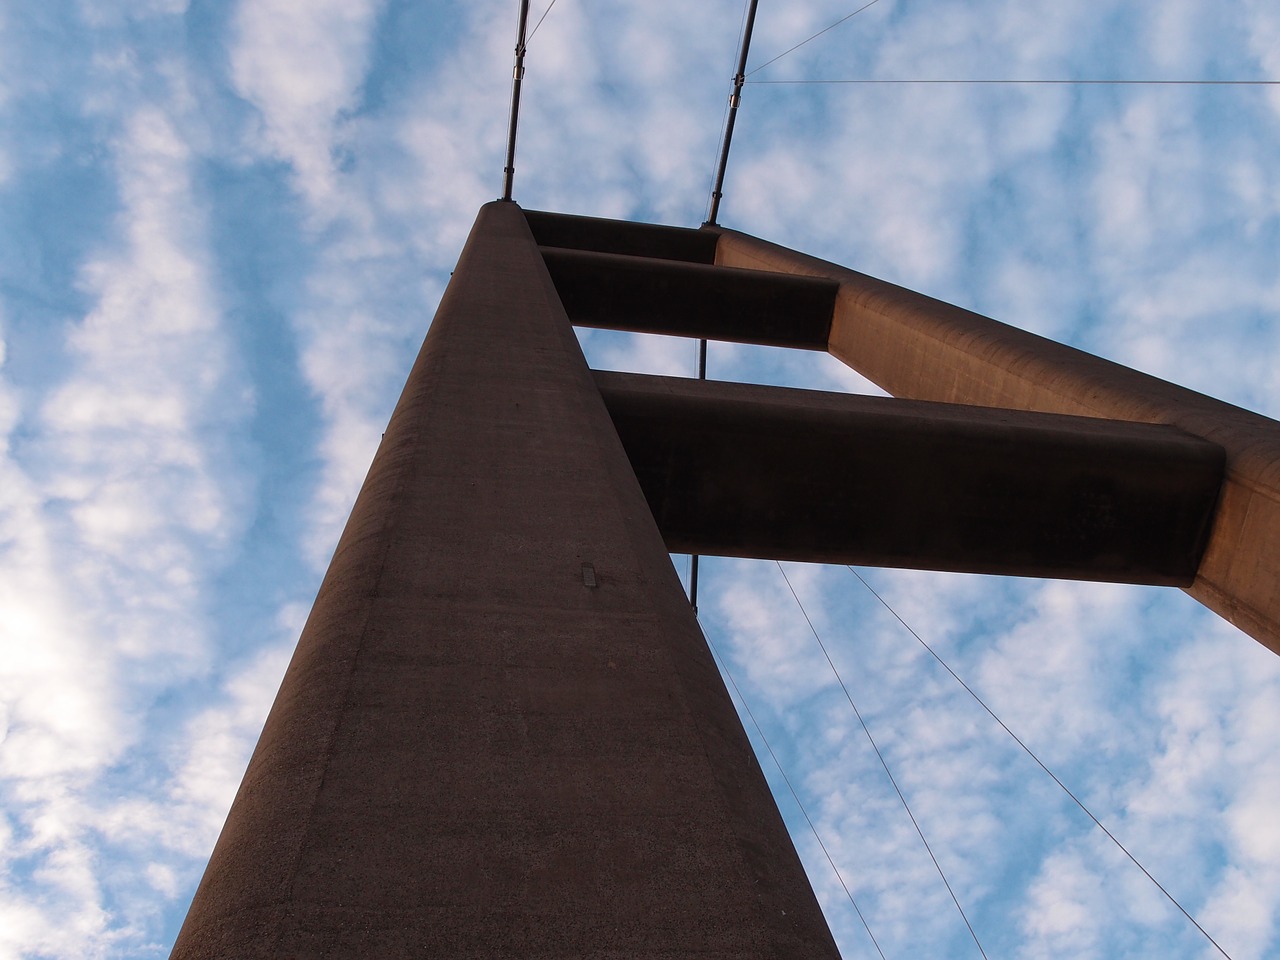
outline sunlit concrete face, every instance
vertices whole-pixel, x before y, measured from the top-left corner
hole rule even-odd
[[[359,497],[173,955],[178,958],[668,957],[833,958],[837,952],[520,209],[500,202],[483,209]]]

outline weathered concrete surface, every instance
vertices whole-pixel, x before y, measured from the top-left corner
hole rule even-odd
[[[743,270],[633,256],[543,247],[544,259],[569,318],[575,325],[826,351],[837,287],[833,282],[751,270]]]
[[[1207,549],[1189,594],[1275,651],[1280,653],[1280,423],[928,297],[734,231],[720,229],[716,263],[832,279],[840,283],[829,348],[831,353],[894,395],[900,397],[1175,425],[1222,446],[1227,452],[1227,476]]]
[[[1223,477],[1223,449],[1170,426],[688,379],[596,372],[596,380],[669,549],[675,552],[1188,586],[1194,577]]]
[[[832,958],[835,947],[518,206],[498,203],[483,208],[350,518],[173,955],[182,959],[303,958]]]

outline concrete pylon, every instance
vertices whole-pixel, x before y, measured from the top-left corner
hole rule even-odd
[[[668,550],[1178,585],[1280,651],[1280,439],[1280,424],[934,300],[726,229],[692,230],[538,213],[501,201],[482,208],[355,506],[173,953],[174,958],[742,958],[835,958],[837,951],[670,560]],[[900,399],[590,372],[572,330],[573,323],[831,351]]]
[[[349,520],[172,956],[176,958],[557,958],[832,958],[838,953],[520,208],[500,201],[482,209]]]

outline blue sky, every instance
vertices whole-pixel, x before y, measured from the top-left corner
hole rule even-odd
[[[477,208],[500,193],[516,4],[507,0],[80,0],[0,7],[0,958],[166,957],[350,505]],[[757,85],[747,86],[720,221],[960,304],[1269,415],[1279,414],[1280,94],[1262,88]],[[1239,960],[1280,951],[1280,660],[1175,590],[867,570],[863,574]],[[1209,946],[1027,760],[846,569],[786,567],[991,957],[1207,957]],[[530,45],[515,195],[526,207],[692,225],[703,220],[742,9],[738,1],[558,2]],[[977,955],[781,576],[771,563],[706,561],[701,616],[888,957]],[[1037,0],[885,0],[751,78],[1280,78],[1280,13],[1263,1],[1063,4]],[[872,389],[830,358],[712,344],[711,376],[830,389]],[[785,787],[781,803],[846,958],[876,955]],[[595,366],[690,375],[696,353],[689,342],[589,332],[582,339]],[[837,0],[761,0],[754,66],[855,9]]]

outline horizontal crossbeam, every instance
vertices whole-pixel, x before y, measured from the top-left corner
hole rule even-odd
[[[830,353],[897,397],[1174,425],[1222,446],[1226,452],[1226,476],[1213,528],[1190,595],[1280,654],[1280,439],[1280,422],[866,275],[730,230],[719,230],[718,264],[832,279],[841,284],[830,339]]]
[[[543,247],[542,254],[568,316],[574,325],[826,351],[837,285],[830,281],[772,273],[621,255]]]
[[[1174,427],[1030,412],[596,371],[596,381],[668,547],[672,552],[964,571],[1011,575],[1179,585],[1193,581],[1208,534],[1223,475],[1223,448]]]
[[[538,245],[709,264],[714,263],[718,233],[695,229],[535,211],[525,211],[526,220]]]

